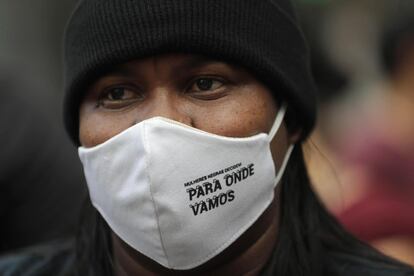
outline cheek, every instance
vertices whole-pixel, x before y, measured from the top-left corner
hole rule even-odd
[[[125,114],[113,114],[97,111],[81,105],[79,119],[80,117],[79,126],[79,138],[82,146],[88,147],[92,147],[100,144],[130,127],[134,121],[131,115]]]

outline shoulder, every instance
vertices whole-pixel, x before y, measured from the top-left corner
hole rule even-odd
[[[75,261],[74,247],[74,243],[71,239],[70,241],[60,242],[55,242],[44,245],[31,247],[1,256],[0,257],[0,275],[31,275],[35,276],[39,275],[51,275],[62,276],[73,275],[73,269]]]
[[[372,258],[365,258],[345,253],[334,252],[330,254],[328,267],[330,271],[332,271],[333,275],[348,276],[414,276],[414,269],[396,262],[379,260]]]

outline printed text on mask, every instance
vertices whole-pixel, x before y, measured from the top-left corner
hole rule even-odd
[[[205,212],[207,212],[233,201],[235,198],[235,191],[231,189],[224,191],[222,190],[237,185],[242,185],[244,180],[254,175],[254,164],[250,164],[242,168],[240,163],[233,166],[200,178],[195,181],[186,183],[185,186],[189,186],[195,182],[199,182],[201,180],[206,180],[213,177],[216,177],[212,180],[203,182],[202,184],[195,187],[187,188],[188,197],[190,202],[192,202],[189,206],[193,212],[194,216],[197,216]],[[221,176],[226,172],[225,176]]]

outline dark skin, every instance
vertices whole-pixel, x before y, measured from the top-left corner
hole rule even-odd
[[[117,67],[110,73],[97,80],[90,88],[80,106],[80,143],[86,147],[92,147],[102,143],[137,123],[156,116],[162,116],[214,134],[231,137],[246,137],[261,133],[268,133],[273,123],[279,108],[269,90],[246,71],[239,67],[195,55],[169,54],[128,62]],[[279,218],[279,205],[280,185],[275,190],[275,199],[254,225],[227,249],[200,267],[187,271],[173,271],[163,267],[127,245],[116,234],[112,233],[113,251],[116,275],[258,275],[272,254],[277,238]],[[289,145],[298,142],[301,133],[289,134],[283,124],[271,144],[271,148],[276,167],[280,167]]]

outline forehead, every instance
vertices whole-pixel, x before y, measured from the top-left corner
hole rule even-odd
[[[119,64],[110,67],[97,77],[98,78],[113,74],[118,75],[132,76],[137,73],[142,74],[160,74],[167,73],[171,75],[180,75],[193,72],[194,70],[203,69],[207,69],[219,72],[230,72],[242,74],[246,76],[253,76],[253,74],[249,73],[244,67],[227,61],[205,56],[192,54],[174,53],[169,53],[167,54],[156,55],[139,59],[135,59]]]
[[[233,68],[231,69],[245,70],[242,67],[231,62],[222,60],[215,58],[199,55],[193,54],[173,53],[164,54],[151,56],[139,59],[130,60],[121,64],[116,65],[111,68],[113,70],[123,69],[141,68],[145,69],[149,66],[156,68],[165,67],[170,67],[175,69],[179,71],[204,66],[211,64],[223,65]]]

